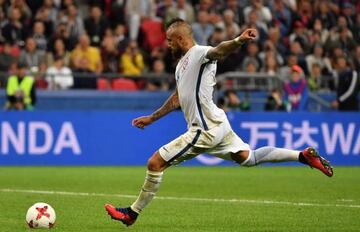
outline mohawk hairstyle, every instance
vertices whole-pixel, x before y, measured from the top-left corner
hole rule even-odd
[[[180,18],[174,18],[170,20],[166,25],[167,30],[170,26],[176,26],[180,24],[186,23],[186,21]]]
[[[192,35],[192,28],[190,24],[184,20],[179,18],[174,18],[168,23],[166,29],[168,29],[172,27],[179,27],[182,32],[186,34]]]

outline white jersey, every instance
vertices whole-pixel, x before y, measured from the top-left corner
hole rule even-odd
[[[226,116],[224,111],[216,106],[213,101],[213,93],[216,82],[215,76],[216,74],[216,61],[211,61],[205,57],[211,46],[205,46],[195,45],[181,58],[176,67],[175,78],[177,83],[177,87],[180,105],[188,125],[188,127],[195,126],[199,126],[206,130],[210,129],[226,120]]]

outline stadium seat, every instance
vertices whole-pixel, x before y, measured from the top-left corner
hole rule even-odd
[[[41,89],[47,89],[48,87],[48,83],[47,81],[42,79],[38,79],[37,81],[36,79],[36,88]]]
[[[162,46],[165,40],[165,33],[163,30],[163,26],[161,22],[160,21],[150,20],[146,20],[142,22],[141,27],[141,31],[143,34],[143,39],[144,39],[143,43],[143,47],[148,50],[150,51],[154,49],[155,47]]]
[[[118,79],[114,79],[112,82],[112,89],[118,91],[137,91],[138,89],[137,85],[136,85],[135,81],[128,79],[120,78]]]
[[[108,80],[103,78],[101,78],[97,80],[97,89],[100,90],[110,90],[111,88],[110,84]]]

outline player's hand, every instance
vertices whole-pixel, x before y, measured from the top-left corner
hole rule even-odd
[[[142,116],[140,117],[139,117],[135,119],[133,119],[132,124],[134,126],[141,129],[145,129],[144,128],[154,122],[153,118],[150,116]]]
[[[336,100],[331,103],[332,108],[337,109],[338,109],[339,105],[339,102]]]
[[[242,42],[254,41],[256,38],[258,33],[256,29],[253,28],[249,28],[247,29],[239,36],[239,40]]]

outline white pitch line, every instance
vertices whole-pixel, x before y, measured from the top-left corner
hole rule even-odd
[[[299,202],[280,201],[264,200],[237,199],[228,199],[206,198],[200,198],[178,197],[172,197],[158,196],[154,199],[162,200],[166,200],[189,201],[207,202],[240,203],[244,203],[255,204],[262,205],[260,204],[269,205],[281,205],[298,206],[321,207],[332,207],[353,208],[360,208],[360,205],[350,204],[349,205],[345,204],[327,204]],[[133,199],[138,197],[135,195],[109,194],[103,193],[95,193],[77,192],[55,191],[34,190],[16,189],[0,189],[0,192],[11,193],[25,193],[34,194],[57,195],[77,196],[94,197],[108,197],[129,198]]]

